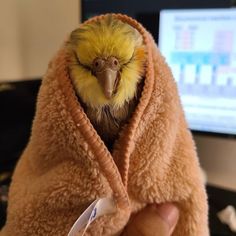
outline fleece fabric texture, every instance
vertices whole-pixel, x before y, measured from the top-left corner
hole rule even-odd
[[[208,209],[206,195],[194,143],[186,123],[177,90],[176,84],[169,68],[156,46],[152,37],[138,22],[124,15],[116,14],[114,16],[136,28],[142,35],[147,48],[147,61],[144,88],[138,105],[129,122],[122,131],[111,154],[96,132],[83,110],[75,94],[68,72],[68,63],[70,59],[64,44],[50,64],[39,91],[36,113],[29,142],[18,163],[14,173],[10,190],[6,226],[1,230],[0,236],[63,236],[67,235],[74,222],[93,200],[104,197],[113,197],[116,203],[117,209],[115,213],[98,218],[88,228],[86,235],[120,235],[129,220],[130,215],[144,208],[147,204],[169,202],[175,202],[180,210],[180,219],[174,232],[174,236],[208,236]],[[91,19],[83,24],[88,24],[92,21],[99,21],[104,15]]]

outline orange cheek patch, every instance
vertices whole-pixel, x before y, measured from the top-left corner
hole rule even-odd
[[[146,57],[147,59],[146,52],[146,51],[144,46],[141,46],[137,48],[135,54],[135,58],[139,65],[139,67],[138,67],[140,71],[138,72],[142,73],[144,72],[144,68]]]

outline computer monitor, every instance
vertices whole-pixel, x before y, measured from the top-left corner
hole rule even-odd
[[[217,133],[236,135],[236,9],[229,8],[227,9],[209,9],[161,10],[159,22],[159,47],[167,62],[171,68],[173,75],[177,83],[185,113],[189,126],[192,130]]]

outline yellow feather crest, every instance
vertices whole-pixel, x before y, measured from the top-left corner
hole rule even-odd
[[[82,25],[81,27],[71,33],[71,40],[74,50],[76,50],[79,59],[82,65],[91,66],[94,58],[102,56],[106,58],[112,55],[118,59],[121,64],[126,63],[131,58],[134,51],[135,46],[140,45],[142,41],[140,34],[134,28],[127,24],[117,19],[111,15],[107,15],[104,19],[94,22]]]

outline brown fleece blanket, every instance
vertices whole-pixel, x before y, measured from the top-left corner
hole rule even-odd
[[[75,94],[68,72],[68,64],[69,58],[64,44],[52,61],[44,78],[39,92],[36,113],[29,142],[16,167],[10,189],[7,222],[0,234],[2,236],[46,236],[63,236],[67,235],[74,222],[93,200],[103,197],[113,197],[117,206],[117,210],[114,214],[102,216],[94,221],[87,230],[86,235],[119,235],[129,220],[130,214],[138,211],[151,203],[175,202],[180,210],[180,219],[173,236],[208,236],[207,209],[207,200],[198,160],[191,134],[188,130],[174,80],[170,70],[149,33],[136,21],[126,16],[117,14],[116,17],[136,28],[142,35],[147,48],[148,60],[144,86],[140,101],[129,123],[122,132],[116,144],[114,151],[110,153],[86,116]],[[99,20],[101,16],[92,19],[92,21]]]

